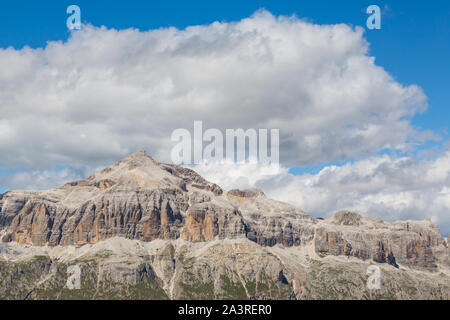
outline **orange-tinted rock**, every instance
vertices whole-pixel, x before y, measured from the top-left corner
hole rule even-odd
[[[343,211],[326,220],[314,219],[299,209],[287,204],[267,198],[262,191],[256,189],[244,190],[232,190],[224,194],[220,187],[206,180],[192,170],[172,165],[161,164],[142,153],[137,153],[83,180],[72,182],[61,187],[45,191],[12,191],[0,196],[0,231],[4,231],[3,241],[14,241],[38,246],[77,245],[92,244],[115,236],[145,241],[160,239],[181,239],[189,241],[210,241],[216,239],[227,239],[246,238],[262,246],[294,246],[311,245],[317,253],[328,255],[342,255],[394,265],[401,264],[434,270],[439,263],[450,264],[448,245],[443,239],[437,226],[428,221],[418,222],[411,221],[387,223],[378,219],[364,217],[355,212]]]

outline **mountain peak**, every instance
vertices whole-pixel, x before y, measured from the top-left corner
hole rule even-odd
[[[144,151],[138,151],[140,152],[136,152],[129,154],[130,155],[124,157],[122,160],[123,161],[133,160],[138,159],[150,159],[154,161],[155,160]]]
[[[129,164],[135,167],[140,166],[157,165],[158,163],[150,156],[144,151],[139,151],[141,152],[135,152],[125,157],[117,163],[116,164],[116,165],[125,164]]]
[[[116,236],[147,241],[158,239],[182,239],[188,241],[200,241],[230,238],[246,238],[259,244],[271,246],[277,244],[292,246],[309,243],[321,254],[344,255],[366,259],[373,258],[375,262],[402,263],[430,269],[437,268],[438,263],[446,260],[442,254],[447,248],[437,227],[418,222],[403,222],[387,223],[362,216],[356,212],[341,211],[325,221],[317,221],[302,211],[288,204],[269,199],[260,189],[232,190],[224,194],[219,186],[206,180],[193,170],[176,165],[159,163],[143,152],[136,152],[86,179],[69,183],[61,187],[41,192],[11,192],[0,199],[0,229],[7,229],[6,240],[37,245],[79,245],[96,242]],[[420,252],[420,257],[412,259],[410,252]],[[430,244],[437,248],[435,252],[427,249]],[[398,241],[400,235],[409,241]]]
[[[70,196],[80,196],[74,192],[73,188],[83,187],[92,187],[92,191],[94,195],[105,190],[114,190],[118,189],[132,192],[136,190],[162,190],[175,189],[185,192],[191,189],[200,191],[201,190],[219,195],[223,193],[222,189],[217,185],[208,181],[192,170],[187,168],[170,164],[159,163],[144,152],[136,152],[131,154],[114,164],[96,173],[85,179],[68,183],[60,188],[70,192]],[[86,189],[79,190],[85,194]]]
[[[442,238],[438,228],[430,223],[404,221],[388,223],[350,211],[340,211],[327,220],[314,219],[296,207],[271,199],[258,189],[222,191],[220,187],[208,181],[192,170],[176,165],[159,163],[143,152],[136,152],[86,179],[69,183],[61,187],[44,191],[12,191],[0,197],[0,240],[14,250],[21,244],[31,245],[32,252],[67,252],[80,261],[80,252],[50,247],[92,245],[83,250],[96,247],[109,253],[106,262],[115,264],[109,270],[122,270],[131,266],[140,271],[118,272],[115,277],[141,272],[141,259],[150,259],[147,265],[155,269],[154,275],[159,277],[172,297],[176,297],[184,285],[176,287],[178,282],[193,279],[194,285],[215,279],[223,279],[212,292],[213,296],[228,284],[236,273],[219,274],[234,266],[244,279],[250,275],[264,274],[264,279],[271,279],[270,286],[282,289],[269,292],[288,292],[287,297],[307,293],[302,282],[309,277],[307,271],[325,263],[342,265],[330,273],[328,267],[317,274],[332,274],[322,281],[326,287],[336,276],[349,269],[344,281],[362,278],[361,288],[365,288],[366,266],[376,263],[383,271],[383,277],[388,277],[388,271],[396,274],[385,282],[394,286],[386,288],[385,295],[390,298],[393,289],[418,274],[413,268],[430,277],[429,283],[437,288],[436,295],[445,299],[448,295],[448,277],[450,266],[447,241]],[[399,267],[411,269],[404,280],[398,280],[400,273],[396,271]],[[333,292],[345,292],[354,290],[341,289],[340,284]],[[91,251],[96,260],[102,258],[98,251]],[[310,297],[316,297],[314,280]],[[0,253],[3,257],[4,250],[0,244]],[[355,270],[360,270],[360,276],[355,276]],[[162,248],[162,244],[168,244],[167,250]],[[367,297],[367,291],[358,297]],[[109,276],[108,272],[98,272]]]

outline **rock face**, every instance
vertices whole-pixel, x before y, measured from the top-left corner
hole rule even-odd
[[[245,241],[255,244],[250,248],[265,248],[269,250],[296,250],[317,257],[344,257],[367,263],[379,263],[395,269],[405,267],[426,272],[441,272],[450,269],[450,263],[448,243],[441,235],[438,227],[429,221],[401,221],[389,223],[348,211],[340,211],[328,220],[315,219],[299,209],[287,204],[269,199],[258,189],[224,191],[217,185],[207,181],[190,169],[159,163],[144,153],[135,153],[113,165],[83,180],[72,182],[54,189],[43,191],[10,191],[0,196],[0,233],[3,243],[17,243],[39,247],[78,246],[98,244],[102,241],[116,237],[147,243],[158,241],[183,241],[202,244],[217,241]],[[287,271],[277,259],[272,262],[271,254],[267,254],[261,265],[272,263],[280,266],[273,269],[270,277],[279,291],[283,289]],[[289,295],[305,298],[308,285],[307,279],[291,270]],[[157,262],[165,265],[171,277],[179,277],[183,283],[194,283],[198,281],[182,273],[173,274],[175,268],[173,258]],[[198,267],[198,274],[210,274],[211,281],[217,281],[216,276]],[[232,283],[237,281],[235,273],[226,273]],[[147,267],[146,277],[154,277]],[[171,293],[168,297],[186,297]],[[146,261],[141,261],[140,268],[145,268]],[[262,276],[260,269],[251,271]],[[221,252],[227,256],[231,253]]]
[[[177,166],[158,163],[144,153],[135,153],[84,180],[72,182],[58,188],[45,191],[12,191],[0,196],[0,228],[6,230],[3,242],[11,241],[38,246],[77,245],[92,244],[116,236],[145,241],[162,240],[210,241],[216,239],[232,239],[247,238],[262,246],[282,245],[286,247],[312,244],[316,252],[323,255],[348,256],[397,266],[398,263],[428,269],[436,269],[439,263],[448,264],[448,244],[441,235],[437,226],[428,221],[412,221],[389,223],[376,219],[364,217],[354,212],[340,211],[328,220],[317,220],[291,205],[268,199],[261,190],[233,190],[225,192],[216,184],[208,182],[192,170]]]
[[[329,255],[325,257],[315,256],[313,251],[300,246],[285,247],[281,246],[262,246],[245,238],[194,242],[180,240],[157,240],[150,242],[114,237],[94,244],[77,248],[72,246],[40,247],[13,243],[0,244],[0,299],[192,299],[450,299],[450,275],[444,271],[432,272],[403,268],[398,269],[386,263],[376,264],[380,268],[381,288],[373,291],[367,287],[367,269],[375,263],[355,258]],[[75,265],[80,269],[80,290],[70,290],[66,285],[69,267]]]

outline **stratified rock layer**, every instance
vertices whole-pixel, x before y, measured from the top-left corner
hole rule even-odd
[[[438,227],[429,221],[404,221],[389,223],[376,219],[365,217],[353,212],[339,212],[332,218],[325,220],[314,219],[302,211],[290,205],[269,199],[259,190],[233,190],[225,192],[217,185],[207,181],[192,170],[172,165],[158,163],[144,153],[135,153],[84,180],[72,182],[58,188],[45,191],[12,191],[0,196],[0,230],[3,234],[3,242],[15,242],[39,246],[77,245],[92,244],[115,236],[144,241],[181,239],[192,242],[209,241],[220,239],[248,239],[261,246],[270,247],[277,245],[285,247],[312,247],[315,253],[325,256],[345,256],[387,264],[397,267],[403,265],[435,271],[440,266],[450,266],[448,244],[441,235]]]

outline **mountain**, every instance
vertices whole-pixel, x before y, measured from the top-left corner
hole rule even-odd
[[[157,162],[144,153],[135,153],[84,180],[76,181],[47,191],[10,191],[0,196],[0,299],[63,299],[67,298],[98,299],[112,298],[129,299],[346,299],[450,299],[450,259],[448,241],[441,236],[438,226],[429,221],[399,221],[391,223],[347,211],[340,211],[327,220],[315,219],[294,206],[270,199],[257,189],[224,191],[217,185],[207,181],[191,169]],[[81,290],[67,288],[68,268],[76,264],[81,270]],[[382,284],[379,289],[368,289],[368,266],[379,267]]]

